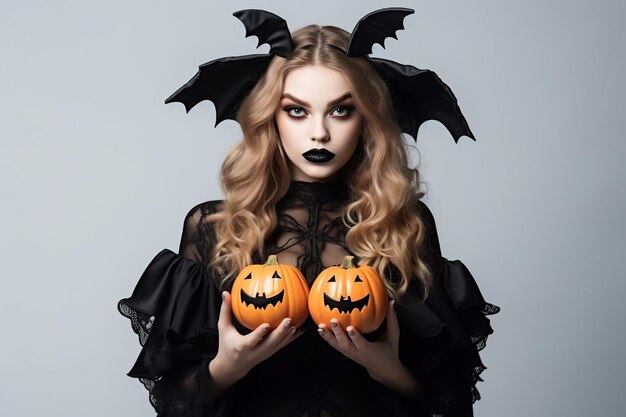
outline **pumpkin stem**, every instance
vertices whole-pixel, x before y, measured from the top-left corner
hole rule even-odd
[[[278,265],[277,256],[278,255],[269,255],[269,256],[265,264],[263,265],[267,266],[274,265]]]
[[[355,268],[355,266],[353,262],[354,256],[345,256],[341,264],[341,267],[346,269],[351,268]]]

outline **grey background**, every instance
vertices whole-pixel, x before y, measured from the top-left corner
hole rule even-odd
[[[358,18],[379,7],[408,6],[419,11],[406,19],[406,29],[388,41],[386,50],[376,46],[374,55],[434,70],[453,89],[478,141],[463,138],[456,145],[442,125],[430,121],[421,128],[417,150],[412,154],[430,188],[426,201],[435,215],[445,257],[462,260],[476,277],[487,300],[502,306],[502,312],[491,320],[496,332],[481,355],[488,368],[479,387],[484,398],[474,406],[477,416],[622,416],[625,367],[623,327],[625,282],[621,263],[625,253],[624,145],[623,127],[625,84],[624,1],[386,1],[298,2],[268,1],[66,1],[2,1],[0,10],[1,268],[0,402],[3,416],[106,416],[153,416],[144,387],[126,375],[140,349],[128,322],[116,312],[116,300],[129,295],[148,262],[164,247],[177,251],[184,214],[196,203],[223,196],[217,184],[219,163],[240,137],[239,126],[229,121],[214,129],[214,106],[204,101],[186,116],[182,104],[163,105],[163,100],[191,77],[201,63],[223,56],[255,53],[256,38],[244,38],[244,28],[230,13],[241,8],[262,7],[285,17],[292,29],[311,23],[332,24],[351,30]]]

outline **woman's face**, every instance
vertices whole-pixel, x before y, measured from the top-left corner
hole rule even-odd
[[[362,119],[360,113],[355,109],[348,82],[342,73],[329,68],[317,65],[309,65],[292,70],[285,78],[283,93],[279,107],[275,114],[275,118],[282,146],[290,162],[291,179],[306,182],[323,182],[335,179],[334,175],[343,167],[353,154],[358,144]]]

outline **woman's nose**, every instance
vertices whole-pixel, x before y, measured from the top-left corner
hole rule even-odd
[[[329,132],[324,119],[314,119],[312,128],[311,137],[312,141],[317,141],[324,142],[329,140],[330,138]]]

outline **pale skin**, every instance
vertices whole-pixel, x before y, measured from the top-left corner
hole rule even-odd
[[[346,164],[353,154],[359,141],[362,117],[355,108],[348,82],[341,72],[317,65],[309,65],[291,71],[285,79],[283,94],[280,104],[275,113],[275,119],[282,146],[290,162],[291,179],[307,182],[325,182],[335,179],[335,175]],[[312,149],[325,149],[335,154],[333,159],[324,163],[314,163],[305,159],[302,154]]]
[[[359,139],[362,117],[354,107],[348,81],[341,72],[318,65],[309,65],[294,70],[287,75],[280,105],[275,114],[275,118],[282,145],[290,161],[291,179],[308,182],[332,180],[353,154]],[[304,332],[293,327],[290,319],[285,319],[278,328],[269,332],[269,325],[264,323],[247,335],[241,335],[232,323],[230,293],[224,292],[218,323],[219,339],[218,354],[209,364],[212,397],[217,398],[228,388],[244,376],[255,366],[300,336]],[[373,342],[368,341],[351,326],[343,329],[332,319],[329,328],[323,323],[318,326],[319,335],[335,349],[365,368],[374,380],[402,394],[414,397],[422,395],[422,388],[399,358],[398,351],[400,327],[391,301],[386,318],[386,327],[380,338]],[[309,162],[301,154],[313,148],[324,148],[336,154],[331,161],[320,164]]]

